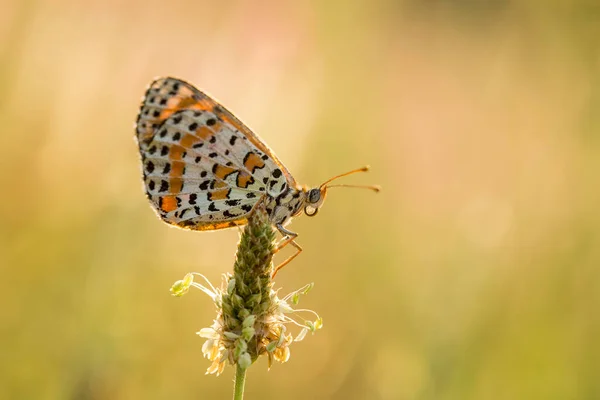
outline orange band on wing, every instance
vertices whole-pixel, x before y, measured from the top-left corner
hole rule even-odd
[[[209,192],[208,196],[208,200],[212,201],[213,200],[220,200],[227,199],[231,189],[223,189],[221,190],[216,191],[212,192]]]
[[[224,181],[229,174],[236,172],[236,169],[218,164],[214,164],[216,165],[213,168],[213,172],[216,177]]]
[[[236,185],[239,187],[243,188],[247,188],[250,184],[254,183],[254,178],[248,172],[244,171],[240,171],[237,177]]]
[[[211,137],[213,133],[209,128],[205,126],[202,126],[198,128],[195,133],[196,136],[205,140],[207,140]]]
[[[175,196],[165,196],[162,198],[161,209],[165,212],[169,212],[175,210],[177,207],[177,201]]]
[[[168,109],[168,108],[162,110],[157,120],[157,122],[162,122],[172,115],[175,111],[178,111],[175,109]]]
[[[169,184],[171,193],[176,194],[180,193],[182,189],[183,185],[183,181],[181,178],[177,178],[173,177],[172,179],[171,177]]]
[[[186,150],[185,148],[179,145],[172,145],[169,153],[169,157],[170,159],[175,161],[177,160],[181,160],[182,158],[183,153],[187,151]]]
[[[198,136],[191,134],[185,134],[181,140],[180,143],[182,147],[187,148],[191,148],[192,146],[200,141],[198,137]]]
[[[248,153],[244,159],[244,165],[246,169],[252,173],[254,173],[255,168],[263,168],[265,165],[264,161],[255,153],[251,152],[252,153]]]
[[[215,230],[233,227],[240,225],[243,225],[247,223],[247,218],[237,220],[213,223],[202,224],[198,224],[191,226],[186,226],[182,224],[178,224],[179,226],[190,229],[200,231]]]
[[[185,166],[185,162],[181,161],[173,161],[172,164],[170,174],[171,177],[182,177],[184,170]]]
[[[199,103],[197,100],[190,96],[191,97],[185,97],[181,99],[177,106],[180,109],[202,109],[204,110],[206,108],[201,108]]]

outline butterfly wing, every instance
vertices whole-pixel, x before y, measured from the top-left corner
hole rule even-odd
[[[147,195],[158,214],[165,222],[193,230],[214,230],[245,224],[254,206],[265,196],[276,197],[296,182],[289,173],[265,144],[233,115],[218,103],[186,82],[173,78],[161,78],[154,81],[146,92],[136,124],[136,133],[143,164],[144,179]]]

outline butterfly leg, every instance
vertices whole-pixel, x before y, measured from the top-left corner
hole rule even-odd
[[[274,253],[276,253],[280,250],[284,248],[286,246],[291,243],[294,243],[294,239],[296,239],[298,235],[297,233],[288,230],[284,228],[281,224],[277,224],[276,226],[280,233],[282,234],[283,238],[275,247]]]
[[[301,253],[303,250],[300,245],[297,244],[294,239],[299,235],[286,229],[281,225],[275,225],[282,235],[285,235],[281,242],[277,244],[274,253],[276,253],[288,244],[292,244],[296,248],[297,252],[278,265],[274,270],[272,277],[273,279],[280,269],[281,269]]]

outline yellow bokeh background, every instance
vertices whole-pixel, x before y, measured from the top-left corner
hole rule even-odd
[[[232,266],[238,231],[199,233],[174,229],[158,221],[144,197],[133,124],[145,86],[156,76],[172,75],[191,82],[220,100],[270,145],[300,183],[315,185],[336,174],[370,163],[372,172],[345,179],[347,183],[382,184],[382,193],[333,188],[316,218],[300,217],[291,225],[305,251],[276,277],[283,294],[313,281],[316,287],[300,304],[321,314],[325,329],[292,346],[290,362],[268,369],[264,359],[248,371],[247,399],[600,399],[600,190],[600,5],[593,1],[416,0],[298,1],[138,1],[0,0],[0,272],[0,399],[230,399],[232,367],[219,377],[203,375],[210,362],[202,358],[202,341],[194,332],[212,323],[214,309],[208,298],[198,291],[178,300],[169,295],[168,287],[190,270],[200,272],[216,283]]]

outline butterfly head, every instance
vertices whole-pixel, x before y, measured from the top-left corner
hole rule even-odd
[[[307,216],[315,216],[318,212],[325,199],[326,195],[326,188],[312,188],[306,192],[304,211]]]
[[[350,187],[370,189],[376,192],[380,192],[380,187],[376,185],[371,186],[339,184],[333,185],[329,185],[329,183],[339,178],[359,172],[365,172],[369,170],[368,165],[359,169],[353,170],[336,176],[326,181],[318,187],[310,189],[306,191],[304,211],[307,216],[314,216],[317,214],[325,199],[328,189],[334,187]]]

